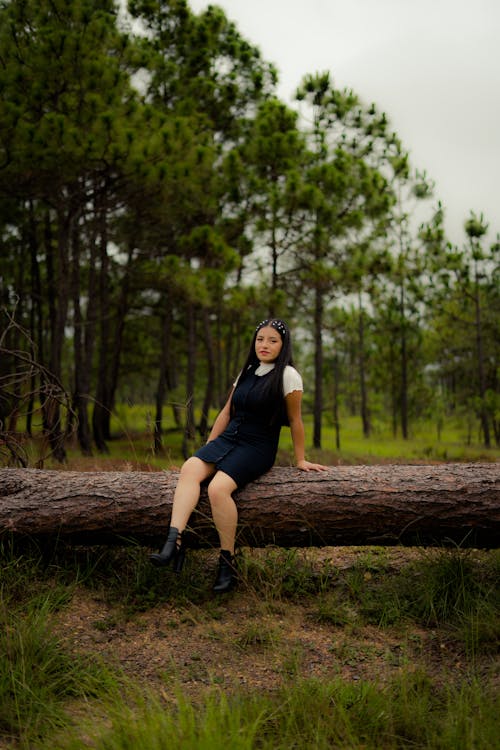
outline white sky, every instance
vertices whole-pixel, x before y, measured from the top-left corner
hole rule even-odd
[[[463,223],[472,211],[483,213],[490,226],[489,241],[500,229],[500,0],[222,0],[210,3],[203,0],[189,0],[190,7],[197,13],[211,4],[221,6],[244,37],[260,49],[264,59],[276,65],[280,78],[278,95],[291,106],[294,91],[305,74],[330,70],[335,86],[352,88],[367,104],[373,102],[386,113],[394,129],[410,153],[413,167],[426,172],[436,183],[436,196],[445,206],[449,236],[456,244],[464,241]]]

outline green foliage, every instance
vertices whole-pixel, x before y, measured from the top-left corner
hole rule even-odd
[[[9,64],[2,67],[1,80],[3,94],[0,107],[3,139],[3,151],[15,157],[11,164],[13,171],[1,169],[2,180],[16,178],[14,184],[25,190],[28,185],[25,180],[30,179],[32,164],[36,164],[37,179],[32,182],[36,194],[54,197],[58,187],[66,180],[74,180],[82,169],[88,171],[103,164],[109,154],[106,147],[117,140],[117,108],[128,107],[127,98],[133,98],[124,63],[127,39],[119,36],[115,24],[114,4],[82,0],[53,4],[46,1],[21,3],[16,0],[2,8],[2,46]],[[50,191],[45,183],[50,174]]]
[[[498,444],[498,392],[497,381],[499,350],[498,343],[499,338],[498,317],[499,302],[498,295],[499,248],[498,241],[488,242],[487,235],[488,226],[483,217],[472,214],[465,224],[467,241],[460,249],[435,240],[439,229],[439,224],[426,233],[426,242],[429,249],[429,262],[434,275],[429,291],[429,296],[432,302],[430,346],[439,368],[444,390],[454,390],[454,397],[463,410],[479,419],[485,447],[491,446],[494,438]],[[451,370],[455,371],[456,363],[460,361],[460,371],[456,373],[456,382],[450,387]],[[473,331],[473,340],[466,334]]]
[[[150,696],[136,704],[132,710],[117,704],[111,715],[112,727],[107,730],[91,730],[93,745],[97,750],[126,750],[130,748],[153,750],[166,747],[199,750],[212,750],[226,744],[238,750],[310,747],[326,750],[332,748],[359,747],[376,750],[382,747],[392,750],[414,747],[450,750],[493,747],[495,743],[498,700],[494,693],[475,682],[460,689],[434,689],[424,674],[406,674],[384,686],[364,681],[350,685],[339,681],[324,683],[314,680],[300,680],[284,687],[271,695],[248,696],[241,692],[231,696],[215,690],[198,706],[178,695],[176,711],[167,710]],[[66,737],[60,746],[62,750],[80,747],[76,738]]]

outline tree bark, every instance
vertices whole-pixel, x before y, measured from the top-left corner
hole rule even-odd
[[[358,296],[358,308],[359,312],[358,321],[358,341],[359,349],[358,362],[360,386],[360,397],[361,403],[360,407],[364,437],[368,438],[371,433],[371,421],[368,403],[366,363],[365,354],[365,339],[364,316],[364,311],[362,303],[362,293],[359,289]]]
[[[402,433],[402,438],[408,440],[408,353],[406,309],[405,300],[405,295],[404,278],[401,282],[400,299],[400,343],[401,349],[400,353],[401,371],[400,396],[401,427]]]
[[[192,443],[196,437],[196,429],[194,411],[195,385],[196,379],[197,352],[196,331],[196,315],[194,303],[188,301],[186,310],[187,318],[187,361],[186,384],[186,408],[184,433],[182,445],[183,456],[186,460],[192,453]]]
[[[81,278],[80,269],[81,259],[79,229],[75,222],[73,229],[72,243],[71,284],[73,304],[74,326],[73,346],[74,356],[74,380],[73,409],[77,415],[77,432],[78,440],[82,453],[87,456],[92,456],[92,441],[88,413],[88,401],[90,390],[90,383],[91,361],[86,360],[84,344],[85,340],[84,323],[81,306]]]
[[[93,436],[98,452],[105,453],[110,452],[106,442],[110,439],[110,421],[111,401],[109,383],[109,354],[112,349],[110,328],[111,312],[108,243],[108,234],[106,204],[106,197],[102,194],[95,208],[99,231],[99,244],[98,248],[99,258],[98,306],[99,314],[99,337],[97,375],[97,384],[92,419]]]
[[[199,425],[199,433],[203,439],[206,439],[210,431],[209,422],[209,417],[210,407],[214,401],[215,376],[216,372],[216,359],[214,343],[211,331],[209,310],[205,307],[202,310],[202,318],[204,339],[206,350],[206,360],[207,366],[205,392],[204,396]]]
[[[482,320],[480,298],[480,288],[476,261],[474,275],[474,295],[473,295],[475,314],[475,328],[476,348],[477,364],[478,382],[480,402],[480,412],[479,414],[483,432],[484,440],[484,445],[487,449],[491,447],[491,443],[488,412],[485,401],[486,391],[486,383],[484,353],[483,341]]]
[[[163,406],[166,393],[169,386],[169,379],[168,375],[171,344],[172,313],[168,293],[162,296],[162,303],[164,306],[160,321],[160,340],[161,348],[158,375],[158,381],[155,399],[154,443],[154,451],[155,455],[161,454],[163,447]]]
[[[234,495],[239,511],[238,544],[256,547],[272,544],[287,547],[297,546],[418,544],[428,546],[450,544],[466,547],[498,547],[500,539],[500,464],[448,464],[444,465],[410,465],[331,467],[325,472],[306,473],[293,468],[275,468]],[[0,533],[51,541],[67,540],[72,543],[93,544],[136,542],[153,546],[162,541],[168,526],[173,495],[178,475],[174,472],[75,472],[26,469],[1,469],[0,474]],[[217,542],[204,486],[198,508],[191,518],[187,542],[194,547],[216,546]]]
[[[314,292],[315,297],[314,320],[314,395],[313,418],[313,447],[321,450],[322,413],[323,409],[323,341],[322,337],[324,305],[323,296],[323,291],[317,287]]]

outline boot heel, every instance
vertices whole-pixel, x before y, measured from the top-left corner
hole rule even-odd
[[[184,563],[186,554],[186,547],[184,543],[181,543],[181,545],[177,550],[174,559],[173,565],[173,569],[176,574],[180,574],[183,568]]]
[[[166,566],[177,559],[182,543],[179,546],[179,542],[182,532],[177,531],[179,530],[174,527],[170,527],[166,541],[160,552],[149,555],[150,562],[156,566]]]
[[[232,554],[227,550],[221,550],[219,559],[218,570],[216,580],[213,586],[213,591],[216,593],[225,593],[230,591],[236,584],[236,573],[234,565],[234,560]]]

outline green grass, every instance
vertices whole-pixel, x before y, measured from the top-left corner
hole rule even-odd
[[[64,705],[76,699],[94,698],[105,693],[118,692],[118,682],[104,666],[100,666],[90,655],[88,659],[76,658],[65,650],[51,631],[50,616],[56,603],[60,604],[59,597],[48,594],[43,602],[38,598],[30,601],[26,612],[4,602],[0,606],[0,737],[15,738],[21,747],[32,747],[34,741],[52,734],[60,728],[68,725],[68,717]]]
[[[333,426],[326,419],[322,431],[322,453],[309,451],[310,455],[318,457],[325,454],[333,457],[333,462],[358,463],[372,463],[380,460],[385,461],[397,460],[398,462],[425,461],[492,461],[500,459],[500,448],[486,449],[478,439],[469,446],[465,430],[461,424],[450,420],[446,425],[439,440],[431,421],[419,421],[412,425],[409,438],[405,441],[399,436],[394,437],[388,424],[378,423],[374,426],[373,433],[368,439],[363,437],[360,417],[342,417],[341,438],[341,451],[337,452],[335,446],[335,434]],[[291,438],[288,429],[283,429],[279,448],[293,456]],[[312,426],[311,417],[305,416],[304,421],[306,432],[306,446],[312,446]]]
[[[111,728],[88,726],[85,732],[90,747],[101,750],[218,750],[223,746],[235,750],[287,750],[295,748],[381,750],[394,750],[416,748],[434,750],[484,750],[497,747],[499,699],[494,691],[474,682],[459,688],[435,688],[426,676],[418,673],[406,674],[384,686],[365,681],[349,685],[339,680],[325,683],[314,680],[300,680],[286,685],[274,694],[231,694],[214,690],[196,705],[179,695],[176,710],[168,710],[150,694],[130,707],[119,701],[110,710]],[[70,733],[59,740],[57,746],[60,750],[76,750],[82,747],[78,733]]]

